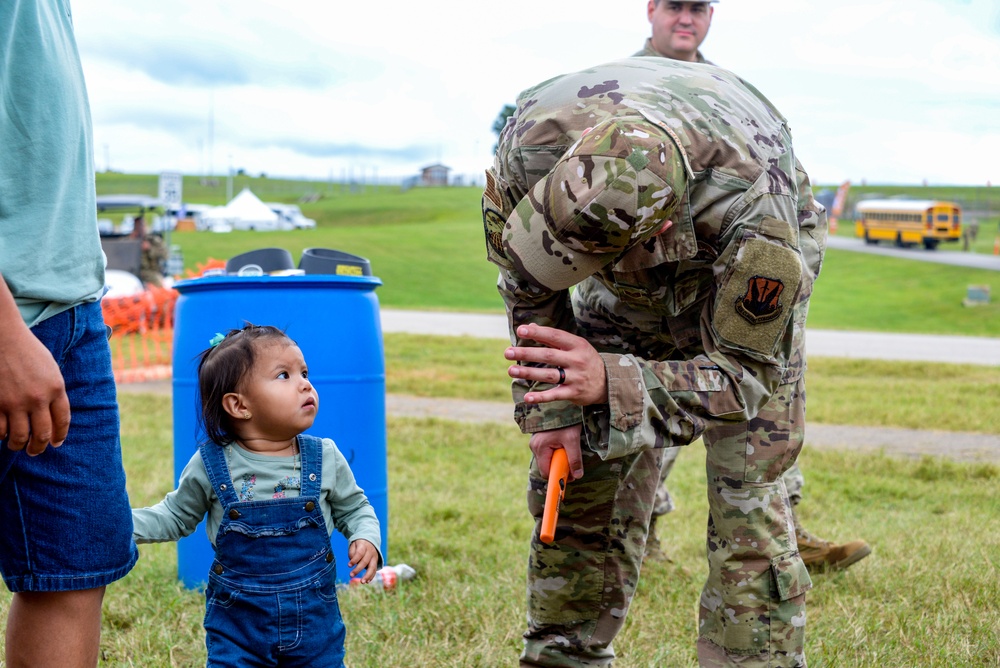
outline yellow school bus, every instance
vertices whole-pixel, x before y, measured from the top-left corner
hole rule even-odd
[[[921,244],[929,250],[935,249],[941,241],[958,241],[961,236],[961,207],[953,202],[929,200],[873,200],[860,201],[856,206],[856,236],[865,238],[866,243],[873,244],[879,241],[892,241],[898,246]]]

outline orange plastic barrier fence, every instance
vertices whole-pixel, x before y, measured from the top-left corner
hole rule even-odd
[[[171,377],[174,308],[178,293],[171,288],[149,286],[146,291],[133,296],[105,298],[101,301],[105,323],[113,329],[110,341],[114,374],[117,382],[135,382],[167,378]]]
[[[175,304],[179,294],[175,289],[147,285],[147,289],[141,293],[125,297],[103,298],[102,303],[104,322],[113,329],[110,341],[114,374],[118,383],[137,382],[163,379],[172,377],[172,351]],[[225,268],[226,261],[210,259],[203,263],[199,263],[195,270],[186,270],[185,279],[201,276],[206,270]]]

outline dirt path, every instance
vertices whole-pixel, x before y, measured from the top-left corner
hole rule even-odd
[[[883,451],[892,455],[915,458],[927,455],[947,457],[956,461],[1000,463],[1000,435],[918,430],[881,427],[842,426],[808,423],[806,442],[807,447],[832,448],[871,452]],[[503,402],[489,402],[389,394],[386,398],[386,411],[389,416],[420,418],[430,417],[467,422],[496,422],[508,424],[514,429],[511,404]],[[139,393],[171,394],[171,382],[166,380],[143,383],[130,383],[119,385],[119,392]]]

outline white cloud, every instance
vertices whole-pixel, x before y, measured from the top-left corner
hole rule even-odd
[[[635,53],[648,33],[644,2],[634,0],[611,22],[606,1],[580,0],[574,4],[513,0],[500,4],[433,1],[393,4],[258,0],[162,0],[156,3],[121,3],[110,0],[76,1],[74,17],[93,108],[98,168],[151,172],[168,169],[223,174],[229,165],[274,175],[340,176],[351,169],[387,176],[404,176],[431,162],[443,161],[459,173],[478,174],[490,161],[495,115],[520,92],[543,79]],[[719,4],[703,52],[718,64],[734,70],[766,94],[791,121],[798,153],[817,183],[854,181],[967,183],[1000,182],[1000,161],[996,161],[1000,124],[993,121],[1000,106],[1000,12],[994,0],[846,0],[833,4],[773,0],[766,5],[725,0]]]

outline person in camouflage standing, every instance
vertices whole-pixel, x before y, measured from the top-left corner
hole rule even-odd
[[[164,275],[164,265],[169,256],[169,252],[161,234],[153,233],[142,237],[141,249],[140,279],[146,284],[162,288]]]
[[[651,37],[647,39],[642,49],[634,56],[662,57],[691,62],[713,64],[704,57],[699,48],[707,35],[714,11],[711,5],[719,1],[701,2],[672,2],[665,0],[647,0],[647,17],[651,25]]]
[[[700,51],[700,47],[707,35],[714,12],[712,4],[718,2],[672,2],[665,0],[647,0],[647,17],[651,25],[651,35],[646,41],[642,49],[633,55],[640,57],[663,57],[678,60],[713,65]],[[806,567],[837,569],[847,568],[870,554],[872,548],[864,541],[858,540],[837,544],[819,537],[803,528],[794,510],[801,500],[805,479],[797,462],[790,467],[783,477],[792,504],[798,545]],[[680,450],[675,447],[664,451],[664,458],[646,546],[646,557],[655,560],[669,560],[657,531],[658,519],[674,510],[674,503],[666,483]],[[800,197],[812,197],[811,193],[800,193]]]
[[[707,451],[709,575],[700,598],[698,656],[701,666],[804,666],[805,596],[812,583],[796,547],[790,504],[780,475],[796,461],[804,425],[804,330],[809,297],[822,260],[827,231],[826,212],[812,201],[808,176],[797,165],[785,119],[759,92],[731,73],[666,59],[632,58],[554,78],[523,92],[501,136],[482,200],[488,258],[500,268],[498,288],[506,304],[513,345],[507,349],[517,420],[533,452],[527,503],[536,520],[528,564],[528,620],[521,666],[609,666],[615,657],[612,642],[622,627],[637,585],[664,449],[703,438]],[[538,530],[551,455],[565,448],[571,468],[553,544],[541,543]]]

